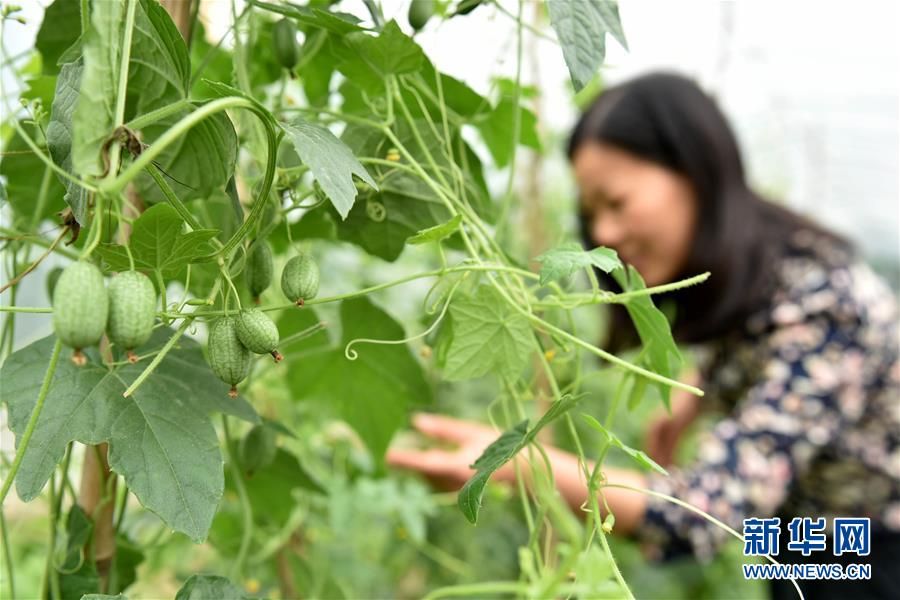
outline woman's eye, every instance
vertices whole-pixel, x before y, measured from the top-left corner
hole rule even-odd
[[[614,199],[608,200],[605,204],[605,208],[612,212],[618,212],[622,210],[624,206],[624,200],[616,198],[618,199]]]

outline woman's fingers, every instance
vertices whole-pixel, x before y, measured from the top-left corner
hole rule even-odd
[[[420,450],[398,449],[389,449],[386,455],[386,462],[392,466],[415,470],[427,475],[439,475],[444,474],[452,463],[450,453],[442,450]]]
[[[460,443],[470,439],[474,436],[482,433],[485,428],[482,425],[446,416],[429,413],[416,413],[412,418],[412,425],[422,433],[430,437],[440,440]]]

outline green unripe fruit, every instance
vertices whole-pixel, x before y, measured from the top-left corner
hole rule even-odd
[[[129,271],[120,274],[112,279],[108,288],[109,304],[109,314],[107,324],[107,335],[112,342],[126,349],[129,362],[134,363],[138,361],[133,349],[142,345],[150,338],[155,320],[156,294],[153,285],[147,276],[139,272]]]
[[[48,274],[46,280],[46,285],[47,297],[52,300],[54,294],[54,290],[57,282],[59,278],[63,271],[63,267],[54,267]]]
[[[456,10],[453,16],[460,15],[466,15],[472,12],[476,8],[482,4],[483,0],[461,0],[457,6]]]
[[[433,0],[412,0],[408,14],[408,21],[410,25],[415,31],[419,31],[425,26],[427,22],[434,14],[434,4]]]
[[[236,324],[236,318],[232,316],[225,316],[215,321],[211,326],[208,340],[209,364],[218,377],[230,385],[229,396],[237,397],[236,384],[245,379],[249,371],[251,360],[251,353],[240,341],[237,335]]]
[[[65,268],[57,281],[53,296],[53,318],[54,330],[62,343],[74,349],[73,360],[76,364],[83,365],[86,361],[81,349],[98,343],[106,327],[108,312],[108,298],[102,273],[95,265],[87,262],[75,262]]]
[[[258,470],[271,464],[277,452],[276,433],[263,425],[256,425],[242,438],[239,449],[240,462],[247,474],[251,475]]]
[[[276,348],[279,341],[279,333],[276,325],[272,319],[257,308],[243,310],[237,318],[236,327],[238,338],[245,347],[256,354],[271,354],[277,363],[283,358]]]
[[[290,259],[283,269],[281,282],[282,290],[287,298],[301,307],[306,300],[314,298],[318,292],[319,282],[319,269],[312,257],[308,254],[303,253]]]
[[[251,246],[248,257],[245,269],[245,279],[252,296],[255,302],[259,303],[259,297],[271,284],[274,272],[272,253],[269,243],[263,240],[258,240]]]
[[[297,30],[295,23],[292,19],[282,18],[274,24],[272,35],[274,52],[276,59],[281,66],[290,71],[297,65],[299,52],[296,38]]]

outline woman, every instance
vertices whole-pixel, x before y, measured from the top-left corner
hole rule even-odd
[[[607,90],[584,113],[573,131],[568,149],[580,193],[579,213],[585,245],[612,247],[641,273],[649,287],[710,271],[708,282],[658,298],[675,304],[673,331],[677,341],[697,347],[700,371],[684,377],[707,392],[703,398],[673,393],[673,415],[660,417],[649,427],[648,452],[661,463],[669,464],[680,434],[702,409],[720,407],[726,414],[702,440],[694,464],[671,468],[669,477],[607,467],[607,480],[670,494],[702,509],[741,531],[743,518],[781,517],[780,562],[871,563],[871,581],[800,581],[808,598],[900,598],[900,385],[897,307],[893,293],[858,257],[848,242],[794,213],[762,199],[748,187],[736,141],[716,103],[689,80],[673,74],[651,74]],[[616,518],[615,531],[652,543],[664,557],[685,553],[708,558],[728,535],[694,513],[651,496],[608,487],[603,494]],[[417,415],[413,424],[427,435],[458,443],[458,450],[390,451],[391,464],[412,468],[458,488],[472,475],[469,465],[498,434],[485,426],[432,415]],[[864,557],[833,554],[833,541],[808,557],[788,551],[788,523],[795,517],[826,517],[830,535],[833,516],[871,518],[871,553]],[[575,456],[550,448],[557,487],[573,508],[581,506],[588,492]],[[607,348],[618,352],[638,342],[624,308],[614,308]],[[772,581],[773,598],[797,597],[790,581]],[[598,273],[609,289],[618,290],[613,279]],[[511,480],[514,472],[506,468],[496,478]]]

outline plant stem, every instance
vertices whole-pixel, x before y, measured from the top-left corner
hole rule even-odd
[[[511,152],[508,177],[506,188],[502,203],[501,212],[497,222],[500,226],[499,233],[503,233],[508,220],[508,216],[513,197],[513,185],[515,180],[517,149],[520,142],[521,117],[519,106],[521,91],[521,70],[523,59],[523,29],[522,13],[525,2],[519,2],[516,18],[516,30],[517,48],[514,92],[512,100],[513,110],[513,115]]]
[[[735,530],[720,520],[706,512],[696,507],[673,496],[644,488],[622,484],[605,483],[600,486],[605,487],[624,489],[644,494],[667,501],[692,512],[700,516],[737,539],[743,543],[745,542],[744,537]],[[791,581],[802,600],[804,597],[796,581],[792,578]],[[770,555],[764,555],[764,558],[773,564],[781,564]]]
[[[40,256],[20,273],[1,287],[0,288],[0,293],[16,285],[27,275],[31,272],[49,255],[68,232],[70,228],[64,227],[59,235],[41,256]]]
[[[253,534],[254,524],[252,510],[243,481],[243,476],[236,462],[231,450],[227,416],[222,414],[226,458],[229,464],[238,494],[241,506],[244,523],[241,542],[237,556],[231,567],[229,576],[233,581],[238,580],[242,573],[243,564],[247,554]]]
[[[159,187],[166,199],[184,221],[194,230],[202,229],[201,225],[180,199],[174,192],[168,182],[166,182],[158,168],[153,163],[149,163],[146,168],[147,172]],[[213,242],[217,243],[221,248],[221,243],[214,237]]]
[[[53,378],[62,346],[61,341],[57,338],[52,351],[48,367],[34,408],[22,437],[18,445],[14,461],[0,492],[0,506],[2,506],[15,478],[35,429]]]
[[[585,305],[594,304],[625,303],[632,299],[643,296],[660,294],[680,289],[701,283],[707,280],[710,275],[709,271],[701,274],[679,281],[627,292],[618,293],[584,294],[569,294],[566,298],[571,298],[575,301],[564,303],[554,296],[555,302],[547,300],[536,302],[535,307],[561,308],[569,310]]]
[[[0,305],[0,312],[21,313],[37,313],[41,314],[54,312],[52,308],[32,307],[9,306],[5,305]]]
[[[128,0],[126,12],[118,76],[118,84],[114,117],[114,124],[116,128],[124,125],[124,117],[127,91],[130,56],[135,18],[137,0]],[[121,144],[114,144],[110,147],[109,156],[109,165],[106,180],[114,180],[118,171],[121,157]],[[100,215],[95,213],[95,219]]]
[[[519,582],[507,582],[487,582],[449,586],[434,590],[425,596],[422,600],[435,600],[439,598],[458,596],[469,596],[482,597],[488,594],[511,594],[526,595],[528,588],[527,584]]]
[[[2,538],[3,555],[6,571],[7,586],[10,600],[15,600],[14,570],[13,565],[13,558],[8,539],[8,534],[7,525],[2,507],[0,505],[0,538]]]
[[[179,112],[192,109],[194,105],[188,99],[180,99],[180,100],[154,110],[135,117],[124,125],[133,130],[141,130],[147,126],[162,120],[169,116]]]
[[[183,315],[184,320],[179,327],[151,362],[137,378],[132,383],[123,394],[123,397],[128,397],[134,393],[137,389],[155,369],[167,354],[174,346],[191,324],[193,317],[189,315]]]
[[[86,34],[90,26],[89,0],[80,0],[80,19],[81,31],[82,35]]]
[[[48,487],[48,501],[50,509],[49,526],[49,545],[46,560],[43,586],[49,583],[51,600],[59,600],[61,596],[59,577],[55,563],[54,558],[56,543],[59,514],[57,508],[55,477],[51,474]],[[43,592],[40,597],[46,597]]]

